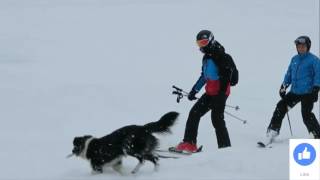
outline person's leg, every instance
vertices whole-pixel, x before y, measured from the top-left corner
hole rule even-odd
[[[268,127],[268,131],[271,130],[275,130],[278,134],[281,128],[282,122],[282,121],[285,115],[288,111],[289,106],[291,108],[293,108],[299,101],[300,103],[301,98],[300,96],[292,93],[288,93],[285,97],[278,102],[275,110],[271,119],[271,121]]]
[[[307,96],[306,96],[302,99],[301,104],[301,111],[303,119],[303,121],[306,126],[308,130],[308,132],[313,134],[315,138],[320,138],[320,127],[319,123],[316,118],[313,112],[312,111],[314,103],[312,99]]]
[[[225,102],[226,104],[227,97],[223,97],[215,96],[213,97],[212,98],[212,108],[211,117],[212,123],[215,129],[218,146],[218,148],[230,147],[231,145],[230,139],[229,137],[228,130],[227,130],[224,118]]]
[[[210,96],[203,94],[201,97],[194,105],[191,109],[187,120],[185,130],[184,137],[183,141],[191,143],[196,144],[197,140],[198,128],[200,120],[201,117],[207,113],[210,109]]]

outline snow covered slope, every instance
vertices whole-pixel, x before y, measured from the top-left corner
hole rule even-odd
[[[278,90],[290,59],[295,53],[294,40],[297,36],[305,34],[310,36],[313,41],[311,51],[318,54],[319,50],[319,0],[286,0],[278,1],[246,0],[241,1],[233,0],[218,1],[214,0],[22,0],[0,0],[0,122],[0,179],[288,179],[288,140],[291,136],[285,119],[278,145],[271,149],[256,149],[256,142],[263,137],[275,106],[279,99]],[[178,124],[173,128],[173,135],[160,136],[162,149],[176,144],[181,141],[188,112],[193,104],[185,99],[178,105],[175,101],[175,97],[171,95],[171,87],[174,83],[188,91],[200,74],[202,54],[198,50],[195,43],[195,34],[202,29],[209,29],[213,31],[216,38],[234,58],[240,72],[240,83],[233,90],[227,104],[241,106],[241,111],[226,110],[249,121],[246,126],[226,114],[226,120],[233,147],[228,149],[218,150],[210,116],[206,115],[200,123],[198,142],[204,145],[204,152],[176,160],[161,160],[160,172],[154,172],[151,164],[147,163],[138,174],[121,176],[111,170],[101,175],[91,175],[88,163],[79,159],[64,159],[71,152],[73,136],[91,134],[99,137],[127,124],[143,124],[155,120],[168,111],[175,110],[181,113]],[[295,138],[308,137],[300,115],[299,104],[290,114]],[[124,162],[125,171],[129,172],[137,162],[132,158],[127,158]],[[313,111],[318,114],[318,104]]]

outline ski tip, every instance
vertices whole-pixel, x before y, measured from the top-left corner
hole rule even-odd
[[[169,146],[168,151],[175,151],[175,147],[170,147]]]
[[[267,144],[265,144],[262,142],[258,142],[257,145],[259,148],[272,148],[272,144],[271,143]]]
[[[260,142],[257,143],[258,147],[265,148],[266,146],[264,143]]]

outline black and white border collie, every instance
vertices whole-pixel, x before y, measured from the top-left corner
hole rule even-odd
[[[166,133],[170,132],[170,128],[175,122],[179,114],[176,112],[168,112],[160,118],[160,120],[156,122],[152,122],[142,126],[134,125],[125,126],[115,131],[110,134],[100,138],[96,138],[90,135],[86,135],[81,137],[75,137],[73,141],[73,148],[71,156],[74,155],[78,156],[89,161],[93,171],[93,173],[103,173],[103,167],[108,166],[121,173],[122,161],[122,157],[128,155],[136,158],[140,161],[130,173],[136,173],[143,164],[145,160],[151,161],[155,166],[156,170],[158,166],[158,156],[155,151],[159,143],[158,139],[151,133]]]

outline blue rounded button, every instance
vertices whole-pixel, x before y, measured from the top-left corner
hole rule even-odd
[[[293,153],[294,159],[298,164],[303,166],[307,166],[313,163],[316,158],[316,153],[315,148],[311,145],[307,143],[301,143],[295,148]]]

